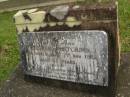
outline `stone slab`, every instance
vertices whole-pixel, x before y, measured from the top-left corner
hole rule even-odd
[[[70,81],[78,83],[92,84],[93,85],[108,86],[108,37],[106,32],[97,30],[84,30],[80,31],[51,31],[33,32],[21,33],[19,36],[22,60],[25,73],[30,75],[48,78],[62,80]]]
[[[1,88],[0,91],[0,97],[111,97],[113,96],[108,96],[107,92],[109,91],[104,91],[104,88],[103,88],[99,90],[98,92],[99,88],[96,87],[97,89],[92,88],[93,92],[89,91],[87,86],[86,85],[86,90],[83,91],[79,90],[72,89],[74,87],[71,87],[71,89],[66,88],[70,86],[65,85],[64,87],[58,87],[56,86],[61,84],[50,85],[51,83],[48,84],[48,85],[44,83],[48,83],[44,80],[42,80],[40,81],[41,83],[38,81],[33,81],[32,79],[28,80],[25,80],[25,78],[21,69],[19,68],[17,68],[15,72],[12,75],[5,83]],[[130,53],[125,53],[123,54],[122,55],[121,66],[118,73],[117,88],[117,90],[116,97],[130,97],[130,76],[129,78],[130,72]]]
[[[117,36],[117,6],[114,2],[113,4],[100,5],[95,6],[95,4],[93,5],[85,6],[87,5],[82,6],[82,5],[79,6],[74,4],[66,5],[62,5],[51,8],[47,10],[39,9],[41,10],[30,9],[32,10],[22,10],[15,14],[14,17],[14,22],[15,22],[18,34],[19,35],[22,33],[26,33],[35,32],[39,33],[45,31],[64,31],[68,30],[68,31],[87,30],[101,30],[106,32],[108,36],[109,40],[108,45],[108,54],[109,58],[108,62],[109,72],[109,86],[115,86],[113,85],[115,81],[117,68],[119,55],[118,53]],[[22,53],[26,53],[26,51],[23,51],[21,54],[23,54],[23,59],[25,58],[25,63],[23,63],[23,66],[26,62],[26,54],[24,54]],[[101,78],[101,80],[104,80],[104,78]],[[106,74],[104,73],[105,74],[100,74],[102,75]],[[55,41],[54,39],[53,43]],[[34,68],[36,67],[35,65]],[[100,81],[103,82],[105,81]]]

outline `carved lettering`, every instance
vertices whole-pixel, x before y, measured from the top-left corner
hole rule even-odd
[[[64,80],[89,84],[100,85],[104,85],[102,86],[108,85],[108,40],[106,32],[100,31],[52,31],[48,32],[44,31],[46,32],[36,32],[31,33],[21,34],[21,41],[22,47],[27,50],[26,51],[27,69],[29,73],[31,73],[44,77],[58,79]],[[105,83],[100,79],[104,79],[105,77],[106,81]]]

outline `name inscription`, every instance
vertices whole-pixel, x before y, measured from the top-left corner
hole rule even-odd
[[[108,39],[107,34],[103,31],[87,30],[85,31],[53,31],[33,32],[23,33],[19,35],[20,42],[22,50],[24,50],[26,59],[27,66],[26,67],[26,72],[31,75],[43,77],[55,79],[62,80],[70,81],[80,83],[91,84],[96,85],[107,86],[108,84]]]

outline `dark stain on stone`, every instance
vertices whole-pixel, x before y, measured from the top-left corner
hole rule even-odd
[[[80,73],[80,68],[77,64],[75,68],[76,68],[76,82],[80,82],[80,75],[79,77]]]
[[[22,64],[25,64],[21,66],[23,66],[23,69],[26,73],[27,69],[27,66],[28,68],[27,63],[26,54],[26,50],[21,36],[23,35],[22,34],[18,35],[18,38],[20,43],[19,47],[20,45],[20,47],[21,60]]]
[[[32,21],[31,17],[26,13],[24,13],[22,14],[25,20],[27,20]]]
[[[44,18],[43,22],[58,22],[60,20],[57,19],[49,13],[48,12],[45,16],[45,20]]]
[[[25,30],[24,28],[22,32],[29,32],[27,25]]]

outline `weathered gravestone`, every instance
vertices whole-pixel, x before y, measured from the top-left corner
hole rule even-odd
[[[73,82],[93,85],[104,86],[112,86],[115,81],[117,72],[117,68],[119,63],[119,37],[117,15],[117,4],[114,2],[110,3],[106,3],[87,5],[82,4],[78,5],[73,4],[57,6],[53,8],[49,9],[45,11],[38,9],[22,10],[15,14],[14,18],[17,29],[19,42],[20,46],[21,52],[22,65],[24,66],[23,71],[24,69],[25,74],[35,76],[53,79],[62,80]]]

